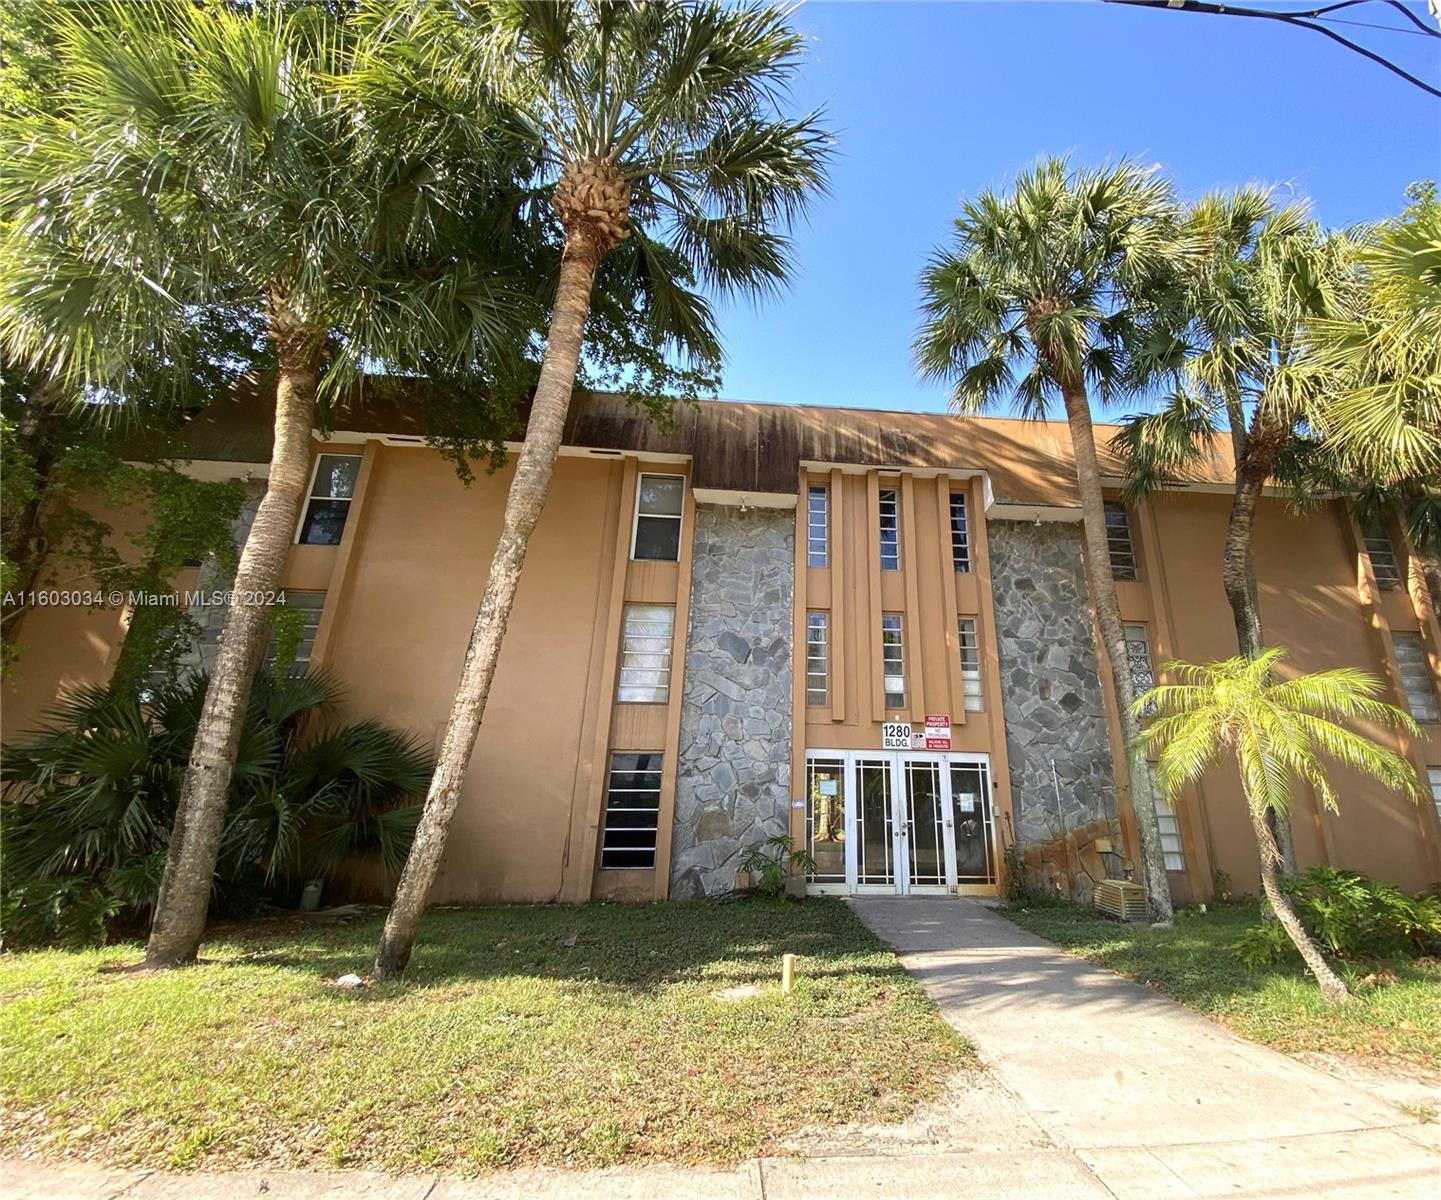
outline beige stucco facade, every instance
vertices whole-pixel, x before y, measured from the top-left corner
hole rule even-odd
[[[654,432],[614,397],[581,397],[527,562],[494,689],[433,898],[437,902],[665,899],[678,878],[705,892],[732,881],[743,850],[780,829],[807,845],[829,762],[852,772],[841,787],[911,787],[910,756],[895,751],[893,776],[880,768],[883,727],[948,714],[952,741],[927,780],[963,765],[989,785],[987,877],[937,876],[936,888],[997,892],[1002,844],[1015,839],[1051,874],[1099,869],[1095,847],[1114,840],[1116,861],[1134,854],[1135,838],[1111,695],[1081,597],[1072,605],[1045,571],[1079,577],[1076,497],[1064,424],[709,403],[685,412],[676,432]],[[295,544],[283,582],[288,590],[324,594],[310,659],[344,680],[343,719],[378,718],[438,745],[499,525],[510,468],[465,485],[398,413],[356,413],[314,451],[359,460],[337,545]],[[1263,501],[1255,536],[1267,641],[1289,648],[1288,671],[1348,665],[1379,673],[1404,707],[1396,636],[1418,639],[1434,692],[1441,669],[1441,634],[1422,580],[1393,529],[1402,586],[1382,590],[1348,509],[1336,500],[1297,516],[1276,496]],[[1160,493],[1128,514],[1137,579],[1118,583],[1125,621],[1143,629],[1152,664],[1231,656],[1235,637],[1219,578],[1229,499],[1226,460],[1219,454],[1183,486]],[[1418,891],[1441,878],[1441,825],[1436,804],[1417,804],[1340,773],[1341,812],[1324,813],[1309,792],[1296,795],[1293,828],[1300,861],[1355,868]],[[26,614],[19,633],[23,654],[4,693],[4,738],[17,740],[63,688],[106,679],[124,632],[124,612],[55,608]],[[1256,855],[1234,773],[1220,767],[1176,803],[1173,891],[1180,902],[1210,898],[1220,871],[1237,891],[1255,891]],[[211,413],[193,430],[194,469],[214,478],[255,476],[265,463],[264,414]],[[619,700],[622,665],[637,662],[636,615],[670,611],[664,698]],[[638,495],[645,476],[680,477],[679,533],[660,558],[636,558]],[[789,606],[785,639],[761,631],[716,565],[730,553],[760,604]],[[634,786],[656,802],[653,830],[618,839],[606,826],[617,796]],[[1385,734],[1422,772],[1441,771],[1441,727],[1429,722],[1421,740]],[[903,630],[904,700],[887,699],[886,618]],[[954,773],[930,811],[940,838],[964,819]],[[825,615],[825,694],[806,665],[811,615]],[[811,489],[825,492],[825,565],[812,565]],[[1029,596],[1036,586],[1073,626],[1065,645]],[[882,499],[894,499],[895,561],[883,560]],[[958,501],[966,520],[966,570],[958,570],[951,522]],[[861,830],[850,823],[826,834],[855,858]],[[921,838],[899,792],[896,827],[911,821],[913,863]],[[963,663],[960,628],[975,631],[975,655]],[[634,677],[656,690],[655,657]],[[355,890],[383,890],[384,880],[356,878]],[[841,891],[858,885],[854,861]]]

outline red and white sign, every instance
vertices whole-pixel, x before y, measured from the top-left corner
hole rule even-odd
[[[951,747],[951,720],[949,714],[925,714],[924,749],[930,751],[949,751]]]

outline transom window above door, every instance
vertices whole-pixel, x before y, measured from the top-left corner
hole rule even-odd
[[[334,546],[341,541],[359,474],[362,459],[360,455],[340,454],[320,454],[317,459],[305,510],[296,539],[299,544]]]
[[[678,561],[686,478],[680,475],[641,473],[638,480],[636,513],[631,556],[635,560]]]

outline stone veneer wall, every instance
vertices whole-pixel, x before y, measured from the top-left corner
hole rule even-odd
[[[671,858],[670,894],[678,899],[723,893],[731,889],[742,857],[766,838],[788,833],[791,748],[794,563],[794,512],[787,510],[697,504]]]
[[[1069,834],[1082,851],[1093,836],[1120,836],[1110,829],[1116,809],[1115,781],[1078,525],[1056,522],[990,521],[987,525],[1000,672],[1016,838],[1033,868],[1050,877],[1063,872],[1067,856],[1063,846]],[[1053,758],[1059,783],[1060,815],[1050,768]],[[1070,888],[1081,888],[1088,881],[1072,878]]]

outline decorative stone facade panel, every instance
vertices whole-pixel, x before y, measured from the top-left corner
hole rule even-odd
[[[792,658],[794,570],[794,514],[787,510],[697,504],[672,844],[670,893],[678,899],[720,894],[732,889],[740,862],[753,847],[788,831],[792,726]]]
[[[1041,874],[1065,873],[1072,853],[1084,850],[1096,836],[1109,836],[1116,810],[1116,790],[1079,528],[1071,524],[991,521],[988,530],[1000,674],[1016,838],[1034,869],[1049,861]],[[1069,887],[1082,887],[1083,880],[1071,879]]]

